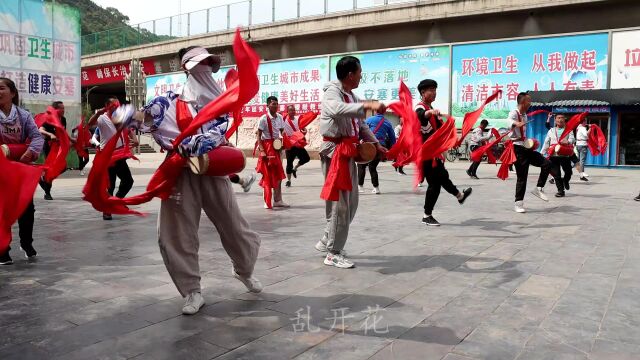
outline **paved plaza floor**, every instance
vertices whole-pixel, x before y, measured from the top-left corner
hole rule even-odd
[[[262,208],[261,189],[256,184],[248,194],[235,187],[237,199],[254,230],[259,232],[262,242],[255,273],[265,286],[262,294],[250,294],[231,274],[230,262],[211,223],[204,215],[200,227],[200,260],[205,307],[195,316],[180,315],[183,302],[166,271],[158,249],[156,230],[158,199],[140,207],[148,217],[116,216],[109,223],[80,198],[80,190],[86,178],[71,170],[54,184],[52,201],[43,201],[41,189],[36,192],[35,248],[39,251],[39,262],[28,264],[14,243],[14,265],[0,267],[0,359],[404,359],[470,360],[475,359],[639,359],[640,351],[640,203],[631,200],[640,189],[640,171],[617,169],[588,169],[592,181],[584,184],[575,178],[566,198],[556,199],[554,185],[547,185],[548,204],[530,195],[539,169],[532,168],[525,204],[527,214],[513,212],[514,176],[505,181],[494,178],[498,168],[483,163],[478,172],[481,180],[470,180],[464,173],[468,162],[446,164],[458,187],[473,186],[473,194],[462,207],[444,190],[433,214],[443,226],[426,228],[421,222],[424,189],[413,193],[410,176],[397,175],[389,163],[380,164],[381,195],[372,195],[369,175],[346,249],[357,268],[344,270],[323,265],[321,254],[313,248],[324,229],[324,204],[319,195],[323,180],[317,160],[300,169],[292,187],[283,192],[290,209],[270,211]],[[141,192],[163,155],[142,155],[140,163],[130,161],[136,182],[132,194]]]

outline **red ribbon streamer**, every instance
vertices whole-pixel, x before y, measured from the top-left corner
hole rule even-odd
[[[510,140],[505,143],[505,148],[503,153],[500,159],[502,163],[500,167],[498,172],[497,177],[505,181],[508,177],[508,167],[516,161],[516,157],[514,149],[514,143]]]
[[[598,125],[593,124],[589,125],[589,129],[587,143],[590,151],[593,156],[597,156],[606,153],[607,145],[607,140],[602,130]]]
[[[455,146],[458,140],[456,131],[455,120],[453,117],[449,117],[447,121],[428,138],[422,146],[421,151],[422,159],[434,159],[442,155],[441,154]]]
[[[560,144],[562,140],[566,138],[569,134],[575,130],[580,123],[582,123],[583,119],[588,115],[588,112],[582,112],[584,113],[577,114],[573,116],[572,117],[566,124],[565,129],[563,133],[558,140],[559,145]]]
[[[456,147],[460,146],[462,142],[474,126],[483,112],[486,105],[494,100],[500,96],[503,90],[497,90],[485,100],[479,108],[471,112],[465,113],[462,126],[462,134],[456,145]]]
[[[44,163],[45,173],[44,178],[47,183],[51,183],[65,170],[67,165],[66,160],[67,155],[71,146],[69,137],[66,131],[60,122],[58,110],[50,106],[49,105],[44,113],[37,114],[34,118],[37,126],[40,127],[46,123],[52,125],[55,129],[56,141],[50,141],[50,151]]]
[[[422,168],[421,164],[422,160],[421,150],[422,144],[422,136],[420,130],[420,122],[413,108],[413,101],[411,92],[401,79],[399,90],[399,101],[393,103],[388,106],[389,109],[399,115],[402,123],[402,130],[396,142],[386,154],[387,158],[396,159],[395,166],[402,166],[414,162],[416,169],[414,180],[414,187],[416,187],[422,179]]]
[[[11,241],[11,227],[19,218],[27,208],[33,198],[34,193],[41,175],[43,168],[39,166],[32,166],[13,161],[8,160],[0,150],[0,173],[11,175],[0,176],[0,253],[6,252]]]
[[[86,149],[90,143],[91,134],[89,130],[84,122],[84,119],[82,119],[79,125],[76,127],[77,131],[77,136],[76,141],[73,145],[74,149],[75,149],[77,154],[81,157],[88,157],[89,155]]]

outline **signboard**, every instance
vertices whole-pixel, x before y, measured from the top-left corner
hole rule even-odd
[[[322,88],[328,81],[328,57],[323,57],[310,58],[263,63],[259,66],[258,73],[260,88],[258,93],[244,108],[243,115],[248,116],[261,116],[267,111],[266,100],[269,96],[277,96],[280,106],[279,111],[285,111],[287,105],[294,105],[299,112],[315,111],[319,110],[322,98]]]
[[[180,93],[187,78],[185,72],[178,72],[152,76],[148,76],[145,78],[146,84],[146,101],[148,102],[156,97],[164,95],[168,90],[176,93]],[[228,67],[223,67],[216,73],[212,74],[213,78],[220,86],[224,91],[225,87],[224,79],[227,72],[231,67],[227,66]]]
[[[130,72],[130,62],[114,64],[86,68],[82,68],[81,73],[81,83],[82,87],[124,81],[125,75]],[[152,60],[141,60],[144,72],[147,75],[152,75],[156,73],[156,68]]]
[[[555,113],[569,113],[576,114],[585,112],[592,113],[610,113],[610,106],[576,106],[578,107],[572,106],[574,107],[553,107],[552,112]]]
[[[517,93],[525,91],[596,89],[606,89],[607,77],[608,37],[606,33],[593,34],[520,40],[504,41],[453,46],[452,91],[452,115],[460,121],[465,113],[474,110],[491,94],[498,89],[503,91],[502,96],[486,107],[483,116],[495,127],[505,127],[509,110],[515,108]]]
[[[416,87],[421,80],[429,78],[438,82],[438,96],[432,106],[448,113],[449,105],[449,95],[450,53],[449,46],[440,46],[438,47],[430,47],[361,53],[349,54],[356,57],[360,60],[362,68],[362,77],[360,85],[354,91],[361,99],[375,99],[387,103],[398,100],[399,83],[401,78],[411,90],[415,104],[421,100]],[[337,79],[335,71],[336,63],[345,55],[331,56],[331,72],[330,76],[332,80]]]
[[[2,0],[0,4],[0,76],[12,79],[16,84],[22,100],[27,103],[32,102],[48,103],[55,100],[60,100],[71,103],[80,103],[80,15],[77,9],[58,4],[33,0]]]
[[[285,111],[287,105],[294,105],[299,112],[315,111],[319,110],[322,96],[322,86],[328,81],[327,62],[327,57],[282,61],[260,64],[258,71],[258,76],[260,88],[256,96],[243,107],[243,115],[247,117],[259,117],[267,111],[266,100],[269,96],[276,96],[279,100],[280,107],[279,111]],[[147,101],[170,90],[176,92],[181,91],[187,77],[183,71],[176,73],[146,77]],[[225,88],[224,79],[228,70],[233,67],[223,67],[212,76],[224,90]]]
[[[614,32],[612,36],[612,50],[611,73],[611,89],[630,88],[640,88],[640,29],[634,31]]]

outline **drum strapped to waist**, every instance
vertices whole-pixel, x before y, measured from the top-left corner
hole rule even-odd
[[[243,152],[236,148],[228,146],[220,146],[203,155],[189,158],[189,166],[193,173],[200,175],[215,176],[227,176],[232,174],[239,173],[245,168],[246,162],[246,158]]]
[[[355,159],[355,162],[359,164],[365,164],[370,162],[375,159],[377,152],[376,148],[375,143],[365,142],[356,145],[358,154]]]
[[[275,151],[279,151],[282,150],[283,146],[283,143],[281,139],[274,139],[272,144],[273,148]]]
[[[574,153],[574,148],[572,145],[562,144],[556,144],[554,148],[554,156],[572,156]]]
[[[0,149],[6,158],[10,160],[18,161],[27,150],[29,145],[23,144],[0,144]]]
[[[527,138],[523,143],[523,147],[528,148],[526,149],[536,150],[539,146],[539,142],[537,139],[533,138]]]

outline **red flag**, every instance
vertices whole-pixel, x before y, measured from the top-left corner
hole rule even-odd
[[[396,159],[397,166],[403,166],[411,162],[415,163],[416,167],[414,187],[422,180],[421,150],[422,144],[422,136],[420,130],[420,122],[413,108],[413,101],[411,92],[401,79],[399,90],[399,101],[389,105],[388,108],[400,116],[402,123],[402,130],[396,142],[386,154],[387,158]]]
[[[453,117],[449,117],[449,119],[426,140],[422,147],[421,151],[422,159],[430,159],[438,157],[443,153],[451,148],[455,147],[457,140],[455,121]]]
[[[52,125],[55,129],[56,141],[51,141],[50,150],[48,155],[44,163],[45,173],[44,177],[46,182],[50,183],[60,175],[65,170],[67,165],[66,160],[67,155],[71,146],[69,137],[66,131],[60,122],[58,110],[50,106],[49,105],[44,113],[37,114],[34,118],[38,127],[42,127],[45,123]]]
[[[566,123],[565,129],[562,134],[558,140],[558,143],[561,143],[562,140],[566,138],[569,134],[575,130],[580,123],[582,123],[583,119],[588,115],[588,112],[583,112],[583,113],[572,116],[570,120]]]
[[[126,205],[138,205],[149,201],[154,197],[165,199],[169,197],[177,179],[182,171],[187,159],[175,153],[164,161],[152,177],[145,193],[136,196],[123,199],[108,196],[104,184],[107,179],[108,165],[113,152],[118,134],[96,157],[99,166],[96,167],[95,162],[83,191],[85,200],[89,201],[98,211],[109,212],[115,214],[141,214],[129,209]],[[259,86],[257,75],[257,70],[259,63],[259,57],[241,37],[238,29],[235,36],[233,47],[238,69],[238,78],[218,97],[205,106],[173,142],[175,149],[187,137],[195,134],[202,125],[215,118],[239,108],[249,101],[257,93]]]
[[[5,157],[2,151],[0,151],[0,173],[10,175],[0,176],[0,253],[4,253],[7,249],[11,241],[11,227],[23,213],[33,199],[33,196],[42,172],[43,168],[39,166],[32,166],[9,160]]]
[[[482,113],[486,105],[497,98],[502,92],[502,90],[498,90],[488,97],[482,104],[479,108],[471,112],[465,114],[464,117],[462,127],[462,134],[456,145],[456,147],[461,145],[462,142],[474,126],[478,120]]]
[[[505,149],[500,159],[502,163],[500,167],[498,172],[497,177],[505,181],[508,177],[508,167],[516,161],[516,157],[514,149],[514,143],[510,140],[505,143]]]
[[[593,124],[589,126],[589,129],[587,143],[590,151],[593,156],[597,156],[606,152],[607,146],[607,140],[602,130],[599,126]]]

